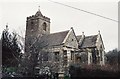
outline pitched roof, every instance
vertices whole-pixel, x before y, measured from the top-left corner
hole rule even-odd
[[[62,43],[69,31],[69,30],[66,31],[54,33],[47,35],[42,36],[39,41],[40,41],[44,44],[43,45],[51,46],[58,45],[62,44]]]
[[[91,47],[95,47],[96,45],[97,35],[93,35],[91,36],[86,36],[83,41],[80,47],[81,48]]]
[[[82,35],[78,35],[77,37],[76,35],[77,38],[78,43],[79,41],[82,37]]]

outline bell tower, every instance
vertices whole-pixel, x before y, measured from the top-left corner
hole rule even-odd
[[[26,51],[30,49],[27,47],[31,47],[29,46],[33,44],[32,43],[36,40],[34,39],[40,39],[38,37],[45,35],[50,34],[50,18],[47,17],[42,15],[41,11],[40,10],[39,8],[38,10],[35,15],[34,15],[27,17],[26,23],[26,27],[25,42],[25,52],[29,52],[28,51]]]
[[[39,8],[38,10],[35,15],[34,15],[27,17],[26,26],[26,35],[30,36],[29,35],[35,36],[42,35],[50,34],[50,18],[47,17],[42,15],[41,11],[40,10]]]

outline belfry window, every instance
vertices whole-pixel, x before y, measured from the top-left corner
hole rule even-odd
[[[32,22],[31,20],[31,28],[33,31],[34,24],[33,20]]]
[[[47,29],[47,25],[44,21],[43,26],[43,30],[46,31]]]

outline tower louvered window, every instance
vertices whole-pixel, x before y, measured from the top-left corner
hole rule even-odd
[[[43,30],[46,31],[47,31],[47,25],[44,21],[43,26]]]

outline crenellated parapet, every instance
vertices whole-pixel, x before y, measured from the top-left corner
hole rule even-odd
[[[47,17],[42,15],[40,11],[37,11],[36,14],[31,16],[27,17],[27,22],[29,20],[33,20],[40,19],[46,21],[50,23],[50,18]]]

